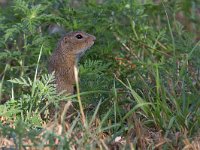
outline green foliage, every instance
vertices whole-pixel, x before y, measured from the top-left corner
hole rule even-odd
[[[60,100],[71,99],[75,102],[79,94],[71,96],[64,96],[56,93],[53,74],[47,74],[47,67],[48,59],[62,33],[54,33],[52,26],[57,26],[59,31],[83,30],[96,36],[95,44],[80,61],[79,68],[81,98],[86,116],[86,120],[84,124],[78,110],[66,134],[59,135],[45,130],[42,139],[50,142],[50,146],[55,146],[60,149],[71,149],[74,145],[89,149],[99,148],[103,149],[115,145],[115,137],[124,137],[126,145],[120,144],[125,148],[131,146],[143,149],[148,147],[149,149],[158,148],[153,146],[163,142],[162,148],[171,149],[184,146],[182,139],[195,137],[199,131],[200,115],[199,105],[200,85],[200,44],[198,40],[200,29],[199,25],[200,21],[198,11],[200,3],[194,0],[189,1],[185,0],[156,2],[151,1],[109,0],[104,2],[91,0],[84,1],[56,0],[47,1],[17,0],[8,2],[7,7],[0,9],[0,75],[1,79],[0,86],[0,96],[2,103],[0,107],[0,115],[13,122],[15,129],[6,125],[0,124],[0,134],[14,138],[18,149],[22,148],[24,138],[31,139],[33,145],[42,148],[46,146],[38,136],[41,132],[38,127],[42,128],[42,124],[48,120],[48,109],[50,105],[57,107]],[[141,143],[141,139],[145,139],[145,135],[151,134],[153,131],[157,136],[151,137],[152,142],[147,141]],[[106,134],[106,138],[99,140],[100,134]],[[54,144],[55,138],[59,138],[60,144]],[[41,115],[45,116],[42,121]],[[78,134],[78,138],[73,136]]]

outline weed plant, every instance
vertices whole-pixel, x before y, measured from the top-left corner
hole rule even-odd
[[[82,149],[166,149],[198,148],[200,136],[199,132],[200,122],[200,44],[199,40],[200,25],[200,2],[193,0],[161,1],[117,0],[96,0],[79,1],[63,0],[17,0],[8,1],[6,5],[2,5],[0,11],[0,98],[1,102],[0,109],[0,147],[23,149],[29,148]],[[47,67],[48,59],[55,47],[58,40],[64,32],[74,31],[82,30],[95,35],[97,39],[94,45],[81,60],[79,67],[79,75],[80,81],[77,95],[65,95],[56,93],[53,74],[48,74]],[[76,109],[71,122],[58,124],[56,120],[49,125],[50,118],[48,109],[50,105],[58,107],[59,100],[72,100]]]

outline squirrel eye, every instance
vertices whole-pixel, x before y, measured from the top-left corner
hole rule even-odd
[[[83,36],[79,34],[77,35],[76,36],[77,39],[82,39],[83,37]]]

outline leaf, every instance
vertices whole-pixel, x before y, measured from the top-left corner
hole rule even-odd
[[[22,78],[17,78],[9,80],[8,79],[9,82],[21,85],[29,87],[32,86],[33,83],[30,78],[24,79],[26,78],[20,77]]]

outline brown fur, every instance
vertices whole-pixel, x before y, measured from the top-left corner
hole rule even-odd
[[[71,32],[67,34],[58,42],[58,46],[57,47],[53,53],[50,59],[48,67],[50,73],[54,71],[55,71],[55,80],[57,87],[57,91],[60,92],[64,90],[68,93],[73,93],[74,91],[75,78],[74,73],[74,66],[77,66],[77,63],[81,55],[83,55],[85,51],[93,45],[95,40],[95,37],[91,35],[84,32],[79,31],[77,32]],[[75,36],[80,35],[83,37],[79,39]]]

